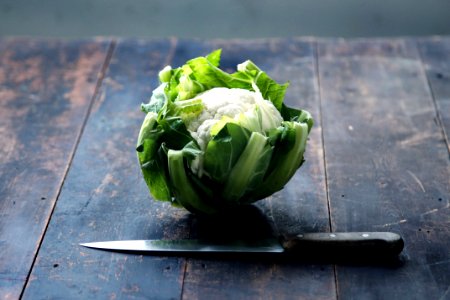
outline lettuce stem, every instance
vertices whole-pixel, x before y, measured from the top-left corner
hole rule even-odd
[[[253,178],[259,174],[255,171],[259,169],[261,163],[266,163],[261,160],[267,150],[266,147],[268,145],[266,136],[265,138],[261,133],[253,132],[250,137],[246,146],[230,173],[225,183],[223,191],[223,198],[228,201],[238,201],[246,192]]]

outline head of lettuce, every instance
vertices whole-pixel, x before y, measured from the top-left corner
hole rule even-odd
[[[174,69],[168,66],[159,72],[160,85],[155,89],[149,102],[141,107],[146,114],[138,137],[137,152],[143,175],[153,197],[158,200],[171,202],[174,206],[181,206],[194,213],[201,214],[213,214],[243,204],[248,204],[267,197],[283,188],[304,161],[304,153],[308,135],[313,124],[313,119],[307,111],[287,107],[283,101],[288,84],[278,84],[252,62],[246,61],[238,65],[235,73],[230,74],[219,68],[221,51],[217,50],[204,57],[198,57],[188,61],[181,67]]]

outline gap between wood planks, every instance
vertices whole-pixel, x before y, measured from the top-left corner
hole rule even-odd
[[[436,116],[437,125],[440,127],[441,133],[443,137],[447,147],[448,153],[450,159],[450,140],[448,134],[445,129],[444,125],[440,111],[440,108],[433,89],[429,74],[428,73],[425,67],[425,62],[424,53],[423,53],[418,40],[416,40],[414,44],[417,50],[420,60],[420,65],[422,70],[422,74],[424,74],[432,101]]]
[[[321,132],[322,152],[323,154],[324,178],[326,193],[327,207],[328,211],[329,229],[330,232],[333,232],[331,208],[330,194],[329,193],[328,177],[326,157],[326,152],[324,140],[323,119],[322,102],[321,83],[320,79],[319,56],[319,44],[316,38],[313,42],[314,54],[315,70],[317,85],[319,112]],[[335,264],[333,264],[333,272],[335,287],[335,296],[337,300],[339,299],[339,292],[338,283],[337,268]]]
[[[50,213],[44,228],[43,233],[40,239],[29,270],[24,283],[22,290],[20,294],[19,299],[21,299],[29,283],[30,277],[40,250],[54,211],[63,187],[65,181],[71,166],[80,141],[84,131],[86,125],[91,113],[93,107],[96,100],[99,96],[99,91],[110,63],[113,54],[116,46],[116,41],[112,39],[109,43],[105,58],[100,70],[94,90],[93,94],[91,98],[79,132],[76,137],[74,146],[69,157],[68,162],[65,169],[57,190],[56,198],[50,210]]]

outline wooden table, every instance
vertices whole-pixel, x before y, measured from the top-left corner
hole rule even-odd
[[[296,38],[260,40],[197,40],[175,39],[144,40],[126,39],[58,40],[5,38],[0,43],[0,299],[276,299],[450,299],[450,170],[449,151],[450,115],[450,37],[432,37],[415,39],[330,39]],[[227,220],[206,221],[167,204],[151,200],[139,169],[135,152],[137,134],[144,116],[139,109],[140,102],[146,101],[157,84],[157,72],[166,65],[178,66],[190,58],[206,54],[215,48],[223,48],[223,67],[230,69],[249,57],[279,82],[290,80],[286,103],[309,110],[316,120],[308,146],[305,164],[282,191]],[[277,233],[345,231],[393,231],[403,235],[406,245],[398,260],[386,262],[339,262],[240,258],[147,256],[97,251],[77,246],[81,242],[115,239],[169,239],[201,237],[210,234],[258,234],[270,231]]]

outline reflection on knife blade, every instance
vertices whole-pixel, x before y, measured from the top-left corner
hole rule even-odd
[[[107,250],[129,251],[148,252],[176,252],[180,253],[201,252],[217,252],[224,253],[231,252],[254,253],[279,253],[284,252],[284,249],[276,239],[265,239],[267,240],[255,241],[246,241],[240,240],[223,243],[209,241],[195,240],[133,240],[111,241],[88,243],[81,244],[82,246]]]
[[[132,240],[110,241],[87,243],[79,244],[86,247],[114,251],[123,251],[157,253],[270,253],[303,253],[307,252],[314,253],[355,253],[360,254],[369,253],[379,255],[397,255],[402,251],[404,244],[403,240],[399,234],[388,232],[353,232],[349,233],[309,233],[299,234],[278,239],[273,238],[254,241],[239,240],[222,242],[190,239],[182,240]]]

